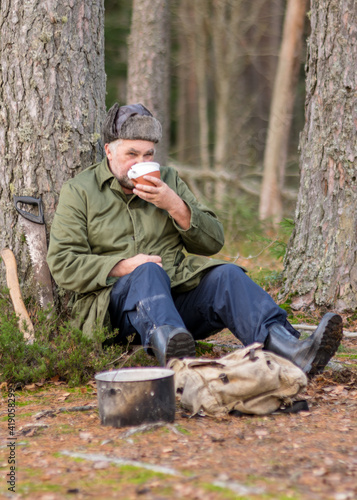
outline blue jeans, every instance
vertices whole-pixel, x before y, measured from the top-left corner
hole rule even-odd
[[[180,293],[170,288],[170,279],[164,270],[155,263],[147,263],[138,267],[130,274],[118,279],[111,292],[109,311],[113,328],[119,328],[119,341],[125,341],[126,337],[134,333],[139,333],[143,347],[148,346],[150,331],[159,326],[166,325],[187,328],[196,340],[205,338],[227,327],[245,346],[255,342],[264,342],[268,334],[268,327],[274,323],[282,324],[295,338],[300,335],[288,322],[286,312],[275,303],[268,293],[251,280],[241,268],[233,264],[225,264],[214,267],[208,270],[197,287],[187,292]]]

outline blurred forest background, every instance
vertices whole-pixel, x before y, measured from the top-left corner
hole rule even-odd
[[[288,2],[284,0],[260,0],[253,2],[246,0],[172,0],[170,4],[170,30],[171,44],[170,67],[170,130],[169,163],[175,166],[195,194],[217,210],[226,227],[226,233],[231,244],[267,228],[272,229],[269,219],[259,221],[259,209],[269,117],[283,33],[284,20]],[[107,77],[106,109],[115,102],[126,103],[127,94],[128,42],[131,25],[133,2],[129,0],[105,0],[105,65]],[[298,78],[296,86],[285,166],[281,186],[282,212],[279,218],[293,218],[299,184],[299,135],[304,125],[305,76],[304,67],[309,25],[308,15],[304,14],[304,23],[298,57]],[[224,183],[217,182],[217,173],[225,179]]]

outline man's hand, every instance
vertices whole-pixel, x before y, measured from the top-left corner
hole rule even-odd
[[[121,277],[131,273],[133,271],[139,266],[145,263],[149,262],[153,262],[162,267],[162,260],[160,256],[154,255],[139,254],[135,256],[127,259],[124,259],[119,262],[113,267],[108,276]]]
[[[142,199],[153,204],[159,208],[166,210],[173,218],[180,227],[185,230],[190,229],[191,211],[183,200],[165,183],[161,179],[148,175],[143,177],[154,184],[154,186],[148,186],[138,183],[132,192]]]

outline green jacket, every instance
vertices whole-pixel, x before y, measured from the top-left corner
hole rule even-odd
[[[112,175],[105,158],[101,163],[92,166],[64,184],[52,226],[47,261],[54,279],[59,286],[75,292],[73,312],[75,324],[90,336],[94,325],[103,326],[108,320],[107,312],[111,289],[117,278],[108,278],[108,274],[118,261],[143,253],[161,256],[163,268],[170,277],[171,287],[178,291],[187,291],[197,286],[204,272],[211,267],[225,262],[220,260],[203,257],[217,253],[222,248],[224,241],[223,228],[213,212],[198,202],[174,169],[169,167],[161,167],[161,178],[184,200],[191,210],[191,224],[188,230],[181,229],[167,212],[145,201],[134,195],[130,197],[124,194],[118,180]]]

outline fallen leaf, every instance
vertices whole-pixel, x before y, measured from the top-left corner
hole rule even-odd
[[[79,438],[86,441],[90,441],[92,438],[92,434],[89,432],[79,432]]]
[[[36,385],[34,384],[28,384],[30,385],[25,385],[24,389],[25,388],[27,390],[32,390],[36,389]]]
[[[95,462],[93,466],[94,469],[104,469],[108,468],[110,464],[108,462],[104,461],[98,461],[100,462]]]
[[[313,471],[312,471],[314,476],[319,477],[326,475],[327,471],[326,469],[321,467],[322,468],[313,469]]]
[[[269,434],[267,430],[259,429],[255,431],[255,434],[260,438],[268,435]]]
[[[59,401],[65,401],[68,397],[69,395],[70,397],[71,393],[67,393],[69,392],[63,394],[58,398],[56,399]]]
[[[334,394],[339,395],[337,394],[347,393],[346,389],[345,391],[345,386],[343,385],[338,385],[340,386],[336,386],[332,392]]]

